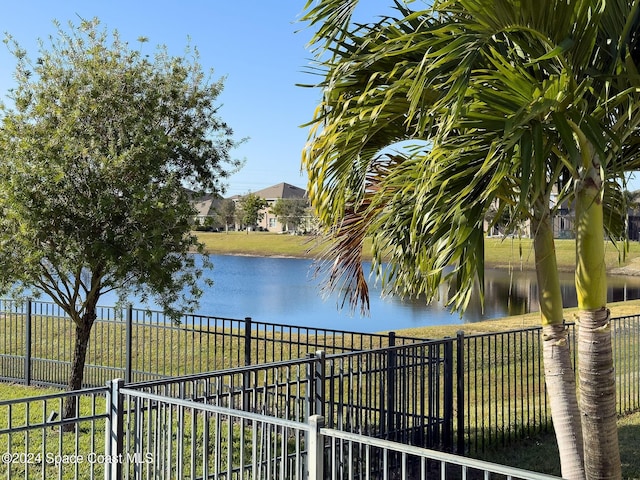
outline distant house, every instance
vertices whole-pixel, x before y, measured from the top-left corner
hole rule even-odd
[[[566,200],[559,203],[557,189],[555,187],[551,197],[552,217],[552,226],[554,238],[561,239],[570,239],[575,238],[575,214],[572,203]]]
[[[551,194],[550,207],[552,211],[552,227],[554,238],[563,239],[574,238],[574,213],[570,204],[566,201],[558,204],[557,188]],[[533,238],[533,233],[531,229],[531,223],[528,219],[517,225],[517,232],[506,232],[505,227],[510,223],[508,212],[503,214],[502,218],[496,219],[497,208],[495,206],[489,211],[484,223],[484,228],[487,236],[492,236],[501,237],[507,235],[514,235],[523,238]]]
[[[307,199],[306,190],[284,182],[266,188],[253,193],[261,198],[265,199],[268,205],[263,211],[263,219],[258,223],[258,228],[269,231],[278,232],[288,230],[271,211],[272,208],[279,199]]]
[[[199,225],[204,225],[209,222],[212,215],[214,204],[216,197],[213,195],[209,194],[199,197],[193,198],[192,203],[197,212],[194,219],[194,224]]]
[[[635,191],[629,192],[628,199],[630,204],[627,213],[627,226],[628,230],[627,233],[629,240],[640,241],[640,189]]]
[[[554,238],[561,239],[571,239],[575,238],[575,213],[573,205],[569,202],[565,201],[557,206],[555,203],[557,197],[553,196],[552,199],[553,212],[552,223]],[[640,190],[627,193],[628,208],[626,213],[627,235],[629,240],[640,241]]]
[[[287,226],[282,224],[276,216],[271,211],[273,207],[279,199],[302,199],[307,200],[306,191],[299,187],[284,182],[251,193],[267,201],[267,207],[262,211],[263,215],[262,219],[256,227],[261,230],[276,232],[287,231]],[[189,192],[192,196],[192,204],[196,212],[194,219],[194,226],[199,227],[206,226],[214,228],[225,228],[224,221],[221,217],[220,212],[224,201],[232,201],[237,204],[242,199],[242,195],[235,195],[226,199],[222,199],[218,196],[209,194],[203,195],[199,195],[195,192]],[[236,220],[236,224],[230,227],[238,229],[242,227]]]
[[[640,241],[640,190],[625,193],[626,201],[628,205],[626,214],[627,238],[633,241]],[[575,238],[575,213],[572,206],[565,202],[560,208],[556,209],[553,221],[554,234],[556,238]]]
[[[225,200],[218,195],[214,194],[199,194],[198,192],[188,191],[191,197],[191,204],[195,210],[195,214],[193,218],[193,224],[195,229],[200,230],[225,229],[225,220],[221,214],[223,209],[222,205]]]
[[[575,237],[574,216],[573,210],[568,207],[563,206],[555,210],[552,220],[552,225],[554,236],[554,238],[563,239],[570,239]]]

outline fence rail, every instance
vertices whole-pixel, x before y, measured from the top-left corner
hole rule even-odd
[[[105,478],[105,426],[110,417],[105,402],[108,386],[80,391],[58,393],[35,397],[9,400],[0,400],[0,451],[2,455],[1,469],[3,478],[42,478]],[[63,419],[61,415],[64,402],[70,399],[75,400],[76,409],[74,417]]]
[[[225,370],[171,379],[133,384],[131,388],[153,394],[191,400],[202,403],[270,415],[289,420],[303,422],[315,414],[322,415],[328,427],[428,447],[454,451],[453,377],[448,371],[453,367],[452,340],[441,340],[356,352],[328,355],[321,351],[304,359]]]
[[[320,442],[324,444],[329,461],[325,463],[326,478],[373,479],[431,479],[435,478],[474,479],[510,479],[548,480],[560,478],[554,476],[491,463],[438,451],[419,448],[415,446],[366,437],[333,429],[320,428]]]
[[[122,377],[128,383],[159,379],[194,373],[300,358],[321,348],[329,354],[378,348],[389,345],[390,341],[396,344],[414,343],[420,339],[389,334],[366,333],[261,322],[249,318],[233,319],[199,315],[183,315],[179,323],[175,323],[161,312],[128,308],[99,307],[88,349],[84,383],[86,387],[101,386],[114,377]],[[74,327],[72,321],[58,305],[49,302],[0,300],[0,330],[6,334],[0,341],[0,380],[51,386],[66,387],[74,344]]]
[[[176,399],[121,386],[115,388],[125,416],[121,434],[112,435],[113,440],[107,451],[122,453],[123,464],[111,466],[111,478],[184,478],[238,479],[242,478],[331,479],[377,479],[412,478],[416,479],[439,478],[465,478],[551,480],[557,477],[504,466],[335,429],[324,427],[325,417],[313,414],[306,422],[298,422],[182,399]]]

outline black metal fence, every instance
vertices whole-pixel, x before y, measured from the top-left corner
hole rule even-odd
[[[107,386],[78,391],[55,393],[26,398],[0,399],[0,452],[2,452],[2,461],[0,465],[0,477],[7,479],[44,479],[48,478],[65,479],[82,479],[105,478],[107,463],[105,459],[105,425],[110,419],[109,411],[105,407],[105,398],[109,391]],[[62,418],[63,404],[71,398],[76,406],[73,418]]]
[[[470,335],[459,334],[456,347],[457,355],[456,372],[458,384],[457,405],[457,431],[464,431],[465,450],[470,452],[482,451],[492,445],[507,445],[514,441],[552,431],[551,418],[546,391],[542,350],[542,331],[540,326],[509,331]],[[617,412],[623,415],[640,409],[640,314],[611,319],[610,324],[616,376]],[[573,323],[567,323],[569,345],[572,353],[574,369],[578,360],[576,344],[579,328]]]
[[[457,407],[457,430],[464,432],[464,443],[468,452],[483,451],[487,446],[499,444],[505,445],[513,441],[549,431],[551,427],[549,407],[547,403],[542,350],[542,333],[540,328],[528,328],[513,331],[471,335],[459,334],[456,341],[458,386]]]
[[[159,313],[130,309],[101,308],[92,336],[85,376],[87,386],[101,385],[118,376],[130,383],[167,379],[166,385],[179,385],[190,398],[207,398],[213,391],[218,398],[226,398],[230,405],[249,405],[249,401],[260,402],[279,412],[307,414],[310,392],[323,399],[324,416],[340,428],[361,428],[377,435],[436,446],[453,446],[453,451],[473,454],[493,445],[503,445],[552,430],[544,380],[541,328],[527,328],[505,332],[466,335],[461,331],[456,337],[435,341],[384,334],[371,334],[283,325],[193,315],[184,317],[180,325],[171,323]],[[65,386],[73,344],[73,325],[55,305],[42,302],[15,303],[0,301],[0,377],[5,381]],[[618,392],[618,410],[621,414],[640,409],[640,315],[612,319],[611,325]],[[307,366],[311,362],[319,368],[318,379],[309,385]],[[576,326],[568,324],[571,349],[575,352]],[[326,357],[320,368],[315,355],[321,349]],[[270,404],[259,395],[277,399],[287,402]],[[217,371],[194,378],[191,373]],[[303,372],[290,373],[304,364]],[[203,378],[216,378],[217,384]]]
[[[129,383],[303,357],[321,348],[328,354],[372,349],[389,346],[390,336],[395,344],[414,343],[420,339],[392,335],[374,334],[260,322],[248,318],[235,319],[198,315],[185,315],[176,324],[161,312],[129,308],[99,307],[90,340],[85,368],[84,383],[86,387],[101,386],[111,379],[119,377]],[[0,340],[0,380],[32,384],[64,387],[67,383],[74,343],[74,325],[62,309],[51,302],[0,300],[0,331],[5,333]]]
[[[171,379],[132,384],[130,388],[156,395],[172,397],[273,416],[292,421],[305,422],[311,414],[324,416],[326,427],[409,444],[449,451],[454,451],[453,368],[453,339],[430,341],[363,351],[329,355],[322,351],[302,359],[244,367]]]

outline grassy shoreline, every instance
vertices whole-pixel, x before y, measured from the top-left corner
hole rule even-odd
[[[309,236],[298,236],[265,232],[219,232],[197,232],[198,239],[205,245],[205,250],[210,254],[288,257],[301,258],[319,258],[322,248],[317,237]],[[530,270],[535,270],[532,239],[487,238],[485,246],[485,263],[488,268],[507,268]],[[606,249],[606,264],[609,271],[616,274],[640,275],[640,242],[630,242],[628,252],[622,252],[622,246],[607,242]],[[566,271],[573,271],[575,264],[575,240],[557,239],[555,243],[559,269]],[[365,260],[370,260],[370,245],[368,242],[365,246]]]

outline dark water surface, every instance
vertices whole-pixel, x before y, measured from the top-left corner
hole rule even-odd
[[[201,300],[199,313],[221,317],[238,318],[251,317],[258,321],[336,329],[372,332],[430,325],[458,324],[525,313],[538,310],[536,281],[534,272],[487,270],[485,284],[485,310],[483,314],[477,295],[472,299],[469,309],[462,317],[445,309],[441,303],[428,305],[422,300],[403,300],[391,297],[381,298],[379,289],[371,284],[371,311],[369,317],[361,317],[358,311],[353,316],[347,307],[341,311],[337,307],[337,294],[325,300],[320,290],[320,280],[313,277],[313,261],[305,259],[271,258],[235,256],[212,256],[213,270],[209,275],[214,281],[214,286],[207,289]],[[609,278],[609,301],[616,301],[640,298],[640,278],[619,276]],[[572,273],[561,274],[561,280],[565,307],[577,306]],[[443,302],[447,289],[443,286]]]

